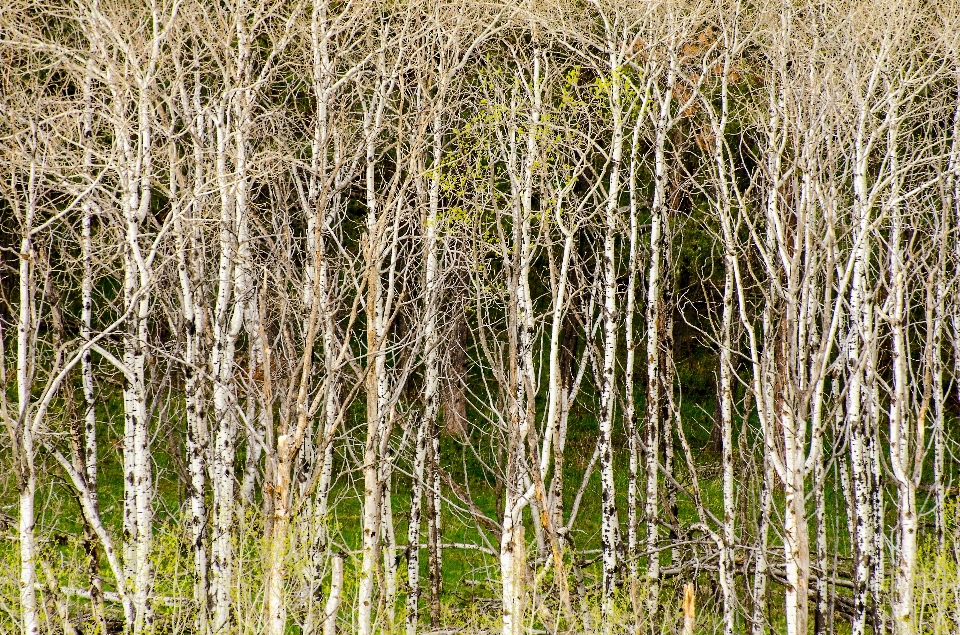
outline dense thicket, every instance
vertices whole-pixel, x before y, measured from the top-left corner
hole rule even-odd
[[[2,624],[25,633],[376,633],[444,631],[648,633],[680,628],[676,608],[685,585],[683,632],[953,633],[960,627],[955,478],[960,360],[960,4],[915,0],[697,0],[496,2],[264,0],[7,0],[0,9],[0,399],[3,526]]]

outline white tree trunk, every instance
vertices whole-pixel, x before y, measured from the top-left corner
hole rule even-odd
[[[215,299],[212,314],[213,345],[210,356],[210,371],[213,378],[213,408],[214,420],[210,435],[211,447],[209,475],[212,492],[210,582],[211,610],[211,630],[215,635],[231,628],[232,587],[234,578],[234,550],[235,464],[238,424],[235,356],[237,341],[253,300],[250,273],[250,234],[247,201],[248,178],[246,164],[247,130],[249,126],[250,89],[245,87],[232,97],[236,103],[221,104],[214,110],[213,125],[216,132],[216,176],[220,192],[219,258]],[[233,83],[243,86],[248,80],[249,37],[237,16],[237,56],[239,63]],[[250,363],[256,365],[255,336],[251,340]]]
[[[659,612],[660,559],[659,550],[659,477],[658,473],[661,421],[663,407],[664,391],[660,336],[663,319],[662,310],[663,283],[661,270],[664,258],[665,236],[669,236],[667,204],[667,168],[666,147],[674,80],[674,71],[672,65],[668,75],[666,89],[657,95],[658,112],[655,124],[654,163],[654,195],[651,207],[650,236],[650,259],[647,278],[646,318],[647,338],[646,345],[648,386],[646,409],[646,547],[648,553],[646,579],[648,588],[647,605],[648,618],[656,620]]]
[[[81,361],[81,377],[84,400],[84,416],[82,446],[78,438],[79,462],[77,468],[83,470],[85,480],[90,491],[93,506],[98,507],[97,493],[98,453],[96,422],[96,403],[92,351],[88,348],[83,354]],[[93,272],[92,257],[92,210],[90,205],[83,204],[82,237],[83,278],[81,286],[81,338],[84,343],[89,343],[92,339]],[[89,559],[91,606],[92,618],[99,628],[105,632],[106,626],[105,610],[103,600],[103,581],[99,571],[98,553],[93,532],[86,526],[84,540]]]
[[[419,619],[420,577],[419,573],[420,565],[420,542],[425,469],[427,450],[426,427],[422,422],[417,431],[412,479],[410,516],[408,526],[408,568],[407,572],[408,584],[408,589],[406,613],[406,635],[416,635]]]
[[[854,238],[853,270],[851,282],[849,323],[850,327],[846,349],[846,359],[850,367],[847,382],[846,426],[849,437],[851,474],[853,487],[855,527],[854,608],[852,635],[864,635],[868,614],[867,602],[875,559],[872,484],[870,469],[873,453],[869,406],[870,401],[867,357],[872,346],[873,324],[872,306],[869,299],[867,278],[871,243],[869,231],[871,221],[868,204],[867,168],[863,137],[866,114],[862,113],[858,133],[858,155],[854,167],[853,182],[855,197],[853,210]]]
[[[424,271],[423,319],[424,339],[424,367],[423,412],[417,432],[410,517],[408,535],[408,590],[406,630],[408,635],[416,635],[418,625],[420,588],[419,584],[419,552],[421,515],[428,453],[432,463],[437,460],[438,443],[434,446],[437,414],[439,403],[439,375],[438,290],[439,283],[438,256],[438,223],[440,174],[435,174],[430,178],[426,213],[423,221],[425,266]],[[430,521],[432,533],[431,538],[435,538],[437,521],[439,514],[439,479],[432,479],[426,491],[431,500],[427,507],[433,517]],[[432,164],[435,169],[439,169],[442,153],[442,134],[440,117],[438,113],[432,120]],[[440,477],[435,468],[430,470],[430,476]]]
[[[805,495],[803,462],[803,435],[798,429],[800,425],[785,406],[781,414],[781,425],[784,433],[785,477],[784,546],[787,584],[786,591],[786,611],[788,635],[805,635],[807,631],[808,612],[807,605],[810,572],[808,528],[804,503]]]
[[[132,587],[134,611],[134,633],[148,631],[152,622],[152,609],[151,602],[153,573],[151,560],[153,523],[152,498],[153,494],[152,473],[152,461],[149,443],[149,417],[147,411],[146,376],[146,355],[149,314],[149,294],[139,287],[140,272],[134,260],[133,252],[139,249],[138,222],[129,220],[126,250],[126,302],[137,304],[129,319],[129,325],[124,337],[124,363],[132,372],[124,391],[125,414],[125,514],[127,521],[125,555],[124,559]]]
[[[331,577],[330,592],[325,607],[325,618],[323,624],[323,635],[336,635],[336,629],[338,613],[342,597],[344,578],[344,563],[342,555],[338,554],[333,556]]]
[[[947,285],[948,269],[944,261],[937,276],[937,319],[933,357],[934,363],[934,419],[932,432],[934,447],[934,498],[935,518],[938,546],[942,551],[945,547],[946,515],[945,466],[945,438],[944,401],[946,397],[943,381],[943,363],[941,348],[947,313],[947,298],[955,299],[958,288],[954,279]],[[953,271],[960,265],[960,239],[957,235],[957,229],[960,225],[960,101],[953,112],[951,142],[945,174],[944,211],[940,228],[942,258],[949,261],[952,255]],[[960,371],[960,312],[953,310],[951,314],[955,369]],[[952,75],[954,90],[960,90],[960,60],[956,49],[951,51]]]
[[[37,547],[35,535],[35,505],[36,479],[31,459],[20,468],[25,471],[19,494],[19,521],[20,593],[21,628],[24,635],[39,635],[40,629],[36,591],[37,579],[36,575]],[[25,431],[22,441],[22,451],[30,453],[33,449],[32,434]]]
[[[20,603],[21,625],[24,635],[39,635],[40,631],[36,591],[37,547],[35,533],[35,503],[36,487],[34,433],[30,409],[35,351],[33,317],[36,313],[35,296],[34,264],[37,256],[34,250],[31,238],[35,213],[35,166],[31,165],[30,181],[27,186],[27,198],[25,217],[21,228],[22,238],[19,253],[19,298],[17,330],[17,403],[18,407],[16,428],[19,432],[19,439],[10,439],[15,447],[19,445],[15,454],[19,491],[18,529],[20,568]]]
[[[293,441],[289,434],[280,434],[277,438],[276,450],[277,462],[277,472],[272,495],[274,500],[273,509],[272,529],[268,541],[266,572],[265,596],[264,600],[266,621],[264,630],[267,635],[282,635],[285,631],[287,611],[284,595],[284,577],[283,573],[286,568],[290,524],[291,472],[293,460]]]
[[[928,393],[918,412],[912,412],[910,364],[907,338],[908,310],[909,253],[904,251],[903,236],[906,213],[899,202],[901,190],[899,126],[897,116],[899,94],[888,88],[887,99],[891,121],[887,130],[887,158],[891,175],[888,209],[891,227],[888,243],[888,295],[884,312],[890,328],[892,381],[889,405],[889,448],[891,472],[897,485],[898,524],[893,592],[892,621],[895,635],[912,635],[917,627],[914,621],[914,594],[919,522],[916,504],[916,491],[922,466]],[[928,285],[925,306],[927,321],[927,349],[933,340],[935,301]],[[925,393],[931,389],[930,368],[924,375]],[[926,350],[926,366],[930,365],[931,350]]]
[[[383,567],[383,601],[385,610],[384,623],[384,629],[391,632],[394,628],[396,613],[397,583],[397,547],[392,508],[392,466],[385,460],[386,464],[381,475],[381,493],[382,499],[381,522],[381,531]]]
[[[92,360],[92,351],[88,348],[81,357],[81,380],[84,398],[83,438],[77,440],[77,468],[83,470],[87,484],[91,492],[93,505],[97,507],[97,485],[98,447],[97,443],[94,371]],[[92,341],[93,286],[93,263],[92,224],[94,205],[86,196],[81,203],[82,214],[81,241],[82,274],[81,289],[81,339],[85,345]],[[91,616],[99,629],[106,633],[106,622],[103,595],[103,581],[99,571],[98,552],[93,533],[88,525],[84,531],[84,543],[90,559],[89,568],[90,576]],[[93,134],[92,69],[88,67],[84,79],[82,134],[84,178],[93,180]]]
[[[636,307],[637,271],[639,267],[638,242],[639,237],[637,177],[639,135],[646,105],[646,100],[635,123],[630,150],[629,185],[629,239],[628,278],[624,311],[624,333],[626,356],[624,367],[624,390],[625,394],[624,415],[628,449],[627,519],[627,549],[628,581],[630,597],[634,613],[640,613],[638,584],[639,562],[638,549],[639,545],[638,478],[640,463],[640,448],[636,409],[634,379],[636,352],[634,325]]]
[[[542,51],[535,47],[530,78],[531,102],[527,123],[522,163],[518,156],[518,127],[515,121],[510,122],[507,137],[507,170],[511,178],[513,241],[512,267],[515,267],[514,279],[510,281],[514,312],[510,322],[513,329],[511,358],[511,402],[507,433],[507,466],[505,476],[504,514],[499,556],[502,585],[502,635],[519,635],[523,627],[523,562],[525,551],[523,532],[523,510],[529,502],[527,487],[529,480],[525,449],[530,429],[536,381],[533,365],[533,347],[534,329],[532,300],[529,279],[533,252],[530,233],[534,174],[534,165],[539,151],[537,137],[542,109]],[[516,117],[519,111],[515,91],[511,94],[510,112]]]
[[[505,498],[505,505],[511,505],[504,517],[503,530],[501,536],[499,557],[502,585],[502,635],[520,635],[524,632],[523,571],[525,551],[524,529],[522,522],[522,509],[526,502],[508,494]]]
[[[152,177],[151,113],[145,89],[141,89],[138,117],[138,136],[136,148],[132,148],[124,130],[117,131],[124,154],[128,156],[122,179],[122,206],[124,239],[123,256],[124,278],[124,304],[129,313],[123,339],[123,363],[129,373],[123,389],[125,417],[124,436],[124,527],[125,533],[124,560],[134,611],[132,629],[135,634],[150,631],[153,621],[152,597],[153,575],[152,555],[153,533],[153,492],[149,421],[147,406],[147,354],[153,272],[141,253],[141,226],[150,208]]]
[[[603,298],[603,361],[598,415],[601,487],[601,544],[603,564],[602,589],[602,612],[605,634],[612,633],[619,535],[619,523],[616,504],[613,457],[613,429],[617,330],[619,326],[616,304],[617,279],[614,246],[617,229],[617,214],[620,191],[620,166],[623,154],[623,110],[621,102],[620,68],[615,52],[610,52],[610,103],[613,121],[610,161],[610,170],[605,215],[605,227],[602,262]]]
[[[378,69],[380,74],[373,98],[364,108],[363,125],[365,148],[366,228],[364,251],[366,285],[367,353],[366,401],[367,431],[363,469],[364,494],[362,522],[362,559],[358,593],[358,635],[371,635],[373,627],[372,616],[376,566],[380,555],[381,513],[383,505],[381,463],[381,449],[390,439],[382,437],[387,430],[387,413],[388,381],[384,349],[387,323],[386,310],[386,293],[381,276],[385,247],[384,237],[387,231],[386,210],[380,210],[375,179],[377,142],[390,83],[385,74],[382,52]]]
[[[822,635],[827,632],[829,615],[828,596],[829,585],[827,577],[827,537],[825,500],[826,474],[823,452],[817,454],[814,470],[814,483],[813,487],[816,527],[816,561],[817,577],[815,583],[815,614],[814,635]]]
[[[732,339],[731,334],[733,315],[733,288],[734,280],[732,259],[736,256],[729,253],[725,256],[725,267],[722,318],[722,340],[720,344],[720,378],[719,403],[722,431],[722,462],[723,519],[722,546],[719,561],[719,573],[723,602],[724,635],[733,635],[736,619],[736,592],[734,575],[735,569],[734,549],[735,541],[735,481],[733,455],[733,390]]]
[[[173,211],[178,251],[178,276],[180,284],[180,302],[185,331],[184,335],[186,447],[187,477],[187,519],[194,570],[193,599],[196,613],[195,626],[198,635],[207,635],[209,590],[208,577],[206,486],[206,468],[209,443],[206,416],[206,397],[201,376],[205,366],[205,354],[203,340],[206,323],[205,296],[200,281],[204,273],[201,234],[197,226],[204,178],[204,147],[205,129],[199,92],[201,83],[196,82],[192,104],[193,116],[188,126],[192,136],[193,160],[192,188],[187,205]],[[176,177],[171,177],[171,201],[176,199]]]
[[[331,41],[339,15],[330,16],[328,2],[316,2],[313,7],[310,26],[313,90],[316,106],[312,144],[309,184],[304,208],[307,218],[307,282],[305,293],[305,309],[312,309],[314,301],[318,304],[320,336],[323,349],[323,367],[324,377],[322,401],[323,422],[318,440],[319,458],[317,489],[312,502],[310,560],[307,591],[310,595],[303,630],[306,635],[312,635],[319,624],[325,630],[330,618],[315,614],[321,609],[318,594],[324,559],[330,546],[328,527],[329,498],[333,480],[334,439],[339,415],[338,388],[339,368],[334,299],[337,275],[328,252],[328,243],[335,241],[332,228],[335,216],[341,209],[341,190],[344,186],[341,167],[342,155],[336,127],[331,121],[331,101],[336,95],[334,83],[337,78],[331,51]],[[337,586],[337,566],[342,587],[342,557],[334,556],[333,586]],[[329,626],[335,629],[335,616]],[[317,287],[314,298],[314,279]]]
[[[765,456],[763,460],[763,466],[757,534],[756,554],[754,568],[754,576],[752,589],[753,609],[751,617],[751,635],[762,635],[766,634],[767,614],[767,585],[769,573],[769,564],[767,560],[767,548],[772,504],[773,468],[770,461]],[[763,407],[761,402],[758,398],[757,403],[758,407]]]
[[[442,589],[442,574],[441,519],[442,513],[441,500],[440,444],[438,423],[435,419],[430,437],[430,442],[427,461],[429,490],[427,503],[428,523],[428,555],[430,590],[430,609],[431,627],[440,628],[440,597]]]
[[[714,138],[713,155],[717,193],[717,205],[722,231],[724,262],[724,280],[719,349],[719,379],[718,404],[721,426],[723,514],[722,541],[718,564],[720,585],[722,590],[724,635],[733,635],[736,624],[737,602],[735,580],[735,482],[733,452],[733,331],[735,286],[737,282],[736,250],[728,164],[725,142],[729,107],[729,79],[731,68],[730,35],[725,32],[721,85],[721,104],[719,117],[712,113],[711,120]]]

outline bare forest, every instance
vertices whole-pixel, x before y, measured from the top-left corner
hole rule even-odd
[[[0,18],[0,631],[28,635],[221,635],[616,634],[949,634],[960,627],[960,1],[913,0],[2,0]]]

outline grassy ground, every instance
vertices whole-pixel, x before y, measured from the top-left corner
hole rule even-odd
[[[190,596],[190,558],[180,517],[183,491],[178,478],[177,425],[158,429],[153,443],[157,491],[157,597]],[[38,465],[40,478],[38,534],[44,537],[44,555],[65,588],[84,588],[87,583],[80,537],[83,533],[80,512],[71,492],[51,458],[42,456]],[[481,549],[450,548],[443,551],[443,623],[492,627],[497,619],[499,570],[496,556]],[[353,612],[352,598],[359,562],[361,496],[358,473],[340,470],[332,498],[335,502],[330,520],[337,548],[348,553],[347,593],[341,616],[349,620]],[[119,541],[121,521],[123,481],[120,462],[121,404],[116,398],[103,401],[99,410],[101,442],[100,500],[105,521]],[[495,458],[488,439],[473,437],[477,455],[457,439],[444,436],[441,452],[445,469],[468,484],[474,502],[489,518],[499,518],[499,506],[491,474],[482,464]],[[262,524],[255,509],[238,521],[238,621],[255,625],[259,619]],[[719,458],[708,448],[712,413],[701,407],[683,406],[682,417],[705,507],[722,517],[722,499]],[[9,470],[0,490],[0,503],[8,520],[0,550],[0,630],[7,631],[17,610],[15,526],[8,521],[16,517],[16,489]],[[582,558],[591,562],[584,570],[587,586],[595,588],[600,572],[598,560],[600,507],[599,476],[595,470],[587,486],[572,538]],[[594,447],[597,427],[589,412],[574,412],[570,425],[565,476],[565,506],[569,510]],[[702,633],[717,628],[718,591],[713,573],[693,569],[683,576],[666,580],[662,592],[669,625],[682,582],[697,581]],[[837,552],[841,577],[849,577],[849,545],[842,492],[832,475],[824,485],[829,553]],[[497,546],[496,537],[481,528],[456,500],[443,507],[443,542]],[[754,536],[758,482],[747,457],[738,457],[737,487],[744,521],[739,530],[746,544]],[[937,607],[945,582],[957,583],[953,561],[927,550],[923,558],[926,608]],[[405,545],[410,497],[408,466],[401,462],[396,469],[392,497],[397,543]],[[615,441],[616,483],[621,525],[626,522],[627,463],[626,441],[620,433]],[[530,540],[529,559],[539,592],[556,605],[548,564],[537,558],[535,545]],[[164,629],[174,633],[190,623],[183,607],[160,605],[158,611]],[[691,498],[678,495],[679,525],[684,528],[699,520]],[[676,443],[677,479],[688,488],[694,488],[680,443]],[[291,544],[289,573],[291,581],[303,567],[302,552]],[[400,589],[396,622],[401,625],[406,559],[399,565]],[[782,606],[782,588],[773,584],[770,597],[776,630],[778,607]],[[693,548],[681,548],[675,555],[684,562],[698,555]],[[352,437],[342,451],[358,451],[359,436]],[[531,627],[544,628],[542,616],[532,615]],[[782,508],[782,492],[775,491],[775,510]],[[669,550],[661,558],[665,567],[674,564]],[[771,548],[777,549],[777,531],[770,531]],[[589,610],[596,612],[596,598],[588,598]],[[423,581],[427,574],[425,556],[421,561]],[[740,598],[748,595],[740,577]],[[929,512],[930,502],[923,496],[924,513]],[[629,601],[620,602],[628,619]],[[844,632],[845,625],[838,622],[836,632]],[[751,447],[754,439],[745,439],[744,447]],[[530,524],[526,536],[535,535]],[[82,609],[83,600],[73,600]]]

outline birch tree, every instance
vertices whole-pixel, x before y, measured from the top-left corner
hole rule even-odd
[[[956,440],[950,394],[957,379],[958,141],[957,3],[737,2],[569,3],[331,2],[80,2],[62,6],[19,0],[0,9],[0,59],[9,71],[0,82],[0,379],[10,487],[0,489],[17,583],[0,587],[0,623],[30,633],[117,628],[136,634],[186,628],[207,635],[250,629],[323,633],[465,628],[601,632],[674,628],[673,593],[694,583],[702,628],[761,635],[781,624],[788,633],[870,632],[936,630],[953,608],[933,602],[926,548],[946,559],[958,539],[949,514]],[[951,589],[950,566],[936,567],[937,593]]]
[[[122,6],[107,14],[95,3],[80,6],[84,35],[90,43],[90,58],[99,80],[109,92],[109,107],[116,161],[112,166],[116,200],[115,221],[124,246],[122,252],[123,273],[122,284],[126,314],[120,362],[126,379],[123,397],[125,416],[123,449],[124,479],[124,535],[123,556],[124,576],[132,594],[132,615],[127,616],[134,633],[149,631],[153,622],[152,593],[154,578],[151,557],[153,546],[153,481],[150,436],[148,358],[152,289],[156,282],[156,260],[170,220],[155,231],[150,231],[148,219],[156,180],[157,135],[155,90],[166,41],[177,16],[177,6],[152,3],[141,12]],[[123,28],[124,20],[144,26],[142,32]]]

